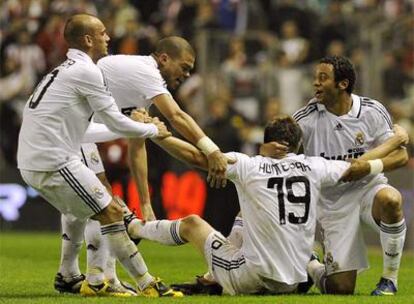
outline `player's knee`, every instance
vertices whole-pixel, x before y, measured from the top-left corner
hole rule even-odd
[[[199,226],[202,221],[202,220],[198,215],[192,214],[181,219],[180,228],[180,232],[183,236],[187,236],[193,231],[195,231],[196,227]]]
[[[334,279],[328,279],[326,290],[328,294],[341,294],[346,295],[355,293],[354,292],[355,286],[355,282],[351,281],[352,280]]]
[[[383,215],[384,214],[390,215],[393,214],[400,213],[402,210],[402,199],[401,194],[397,191],[392,191],[388,190],[390,191],[380,191],[377,196],[376,198],[380,203]]]
[[[94,217],[103,225],[115,222],[122,221],[123,219],[123,212],[121,207],[112,200],[110,204],[103,210],[98,214]]]

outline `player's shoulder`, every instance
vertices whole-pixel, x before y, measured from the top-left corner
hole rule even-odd
[[[84,62],[79,62],[79,64],[74,65],[72,69],[68,70],[68,71],[75,80],[79,80],[83,82],[89,82],[93,83],[98,81],[99,82],[103,81],[102,80],[102,73],[98,66],[92,62],[86,62],[82,61]]]
[[[296,121],[297,122],[302,122],[313,117],[317,112],[317,100],[314,98],[307,103],[307,105],[301,108],[295,112],[292,116]]]
[[[385,107],[380,101],[367,97],[359,96],[359,97],[361,104],[361,118],[365,118],[369,120],[375,119],[376,117],[382,120],[384,119],[391,127],[392,129],[392,123],[390,115]]]

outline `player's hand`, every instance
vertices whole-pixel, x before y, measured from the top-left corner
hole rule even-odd
[[[368,162],[364,160],[352,159],[351,161],[351,165],[345,172],[340,179],[340,181],[345,182],[349,182],[358,180],[370,174],[370,166]]]
[[[235,160],[229,159],[219,150],[210,153],[207,157],[209,169],[208,167],[208,173],[207,180],[211,188],[212,187],[217,187],[215,188],[225,187],[227,183],[226,175],[227,165],[228,163],[231,164],[235,163]]]
[[[272,142],[266,143],[261,145],[260,148],[259,154],[263,156],[268,157],[279,159],[285,157],[288,152],[288,143],[284,142],[279,143],[274,141]]]
[[[172,135],[168,130],[164,123],[157,118],[158,117],[153,117],[151,122],[156,126],[158,130],[158,134],[156,138],[159,139],[163,139]]]
[[[150,123],[152,122],[152,118],[144,108],[140,108],[132,111],[130,117],[132,119],[135,121],[145,123]]]
[[[409,142],[409,136],[407,131],[402,127],[397,124],[394,124],[393,126],[394,136],[398,138],[401,143],[401,145],[407,145]]]
[[[152,208],[151,203],[145,203],[140,205],[141,210],[143,219],[146,221],[151,221],[156,220],[156,218],[154,212]]]

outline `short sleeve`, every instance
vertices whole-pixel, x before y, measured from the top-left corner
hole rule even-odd
[[[378,146],[385,142],[388,139],[394,135],[393,130],[392,120],[388,112],[384,106],[380,103],[376,101],[370,100],[365,102],[368,103],[370,111],[369,110],[370,120],[369,118],[370,124],[371,133],[374,140],[374,145]]]
[[[82,96],[84,96],[91,107],[95,112],[99,112],[106,108],[110,107],[115,101],[107,87],[105,83],[103,75],[98,67],[91,65],[81,71],[77,81],[77,88]]]
[[[315,161],[314,166],[318,171],[318,176],[317,178],[321,180],[321,185],[326,186],[331,186],[336,184],[342,176],[346,170],[350,167],[350,163],[343,161],[331,160],[327,160],[323,158],[319,157],[314,157],[313,160]]]
[[[229,152],[224,154],[231,159],[235,160],[237,161],[233,164],[229,164],[227,167],[227,178],[234,182],[237,182],[243,180],[249,171],[250,157],[244,154],[235,152]]]

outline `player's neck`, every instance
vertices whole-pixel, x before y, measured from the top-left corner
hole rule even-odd
[[[341,116],[347,114],[350,110],[352,106],[353,101],[351,95],[346,94],[342,94],[338,98],[334,103],[325,105],[328,111],[338,116]]]

